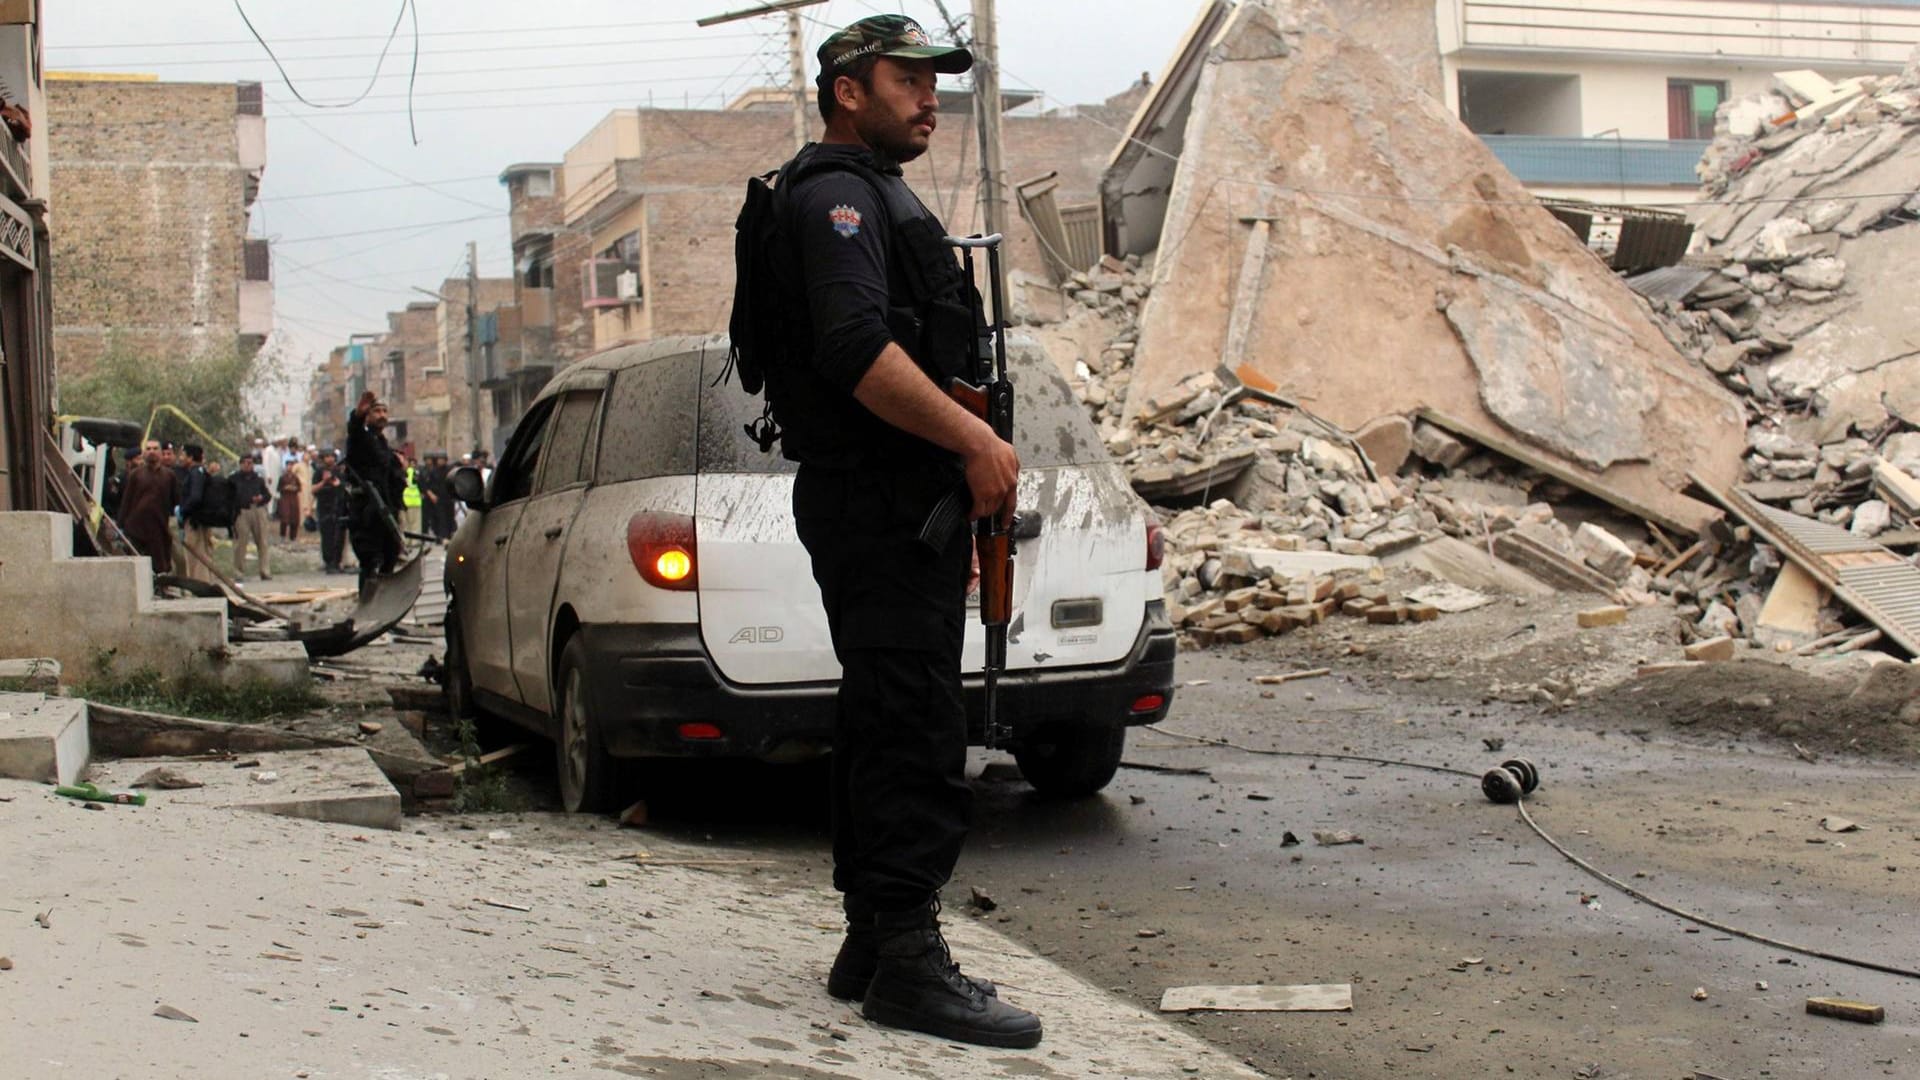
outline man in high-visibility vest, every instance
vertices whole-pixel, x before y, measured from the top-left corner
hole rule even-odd
[[[423,497],[415,467],[403,453],[397,453],[396,457],[404,467],[405,481],[402,497],[402,507],[401,522],[402,530],[407,533],[421,533]]]

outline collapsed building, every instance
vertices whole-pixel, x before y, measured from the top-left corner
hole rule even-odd
[[[1736,486],[1751,480],[1813,481],[1860,501],[1881,450],[1887,425],[1920,383],[1900,372],[1903,325],[1888,222],[1905,220],[1915,182],[1896,152],[1912,131],[1911,77],[1805,86],[1824,106],[1778,124],[1806,95],[1764,108],[1766,130],[1736,123],[1709,156],[1709,194],[1732,185],[1734,204],[1702,224],[1710,254],[1628,281],[1536,201],[1454,117],[1318,3],[1210,4],[1134,118],[1101,183],[1104,260],[1055,284],[1022,277],[1015,310],[1073,379],[1105,440],[1168,523],[1166,581],[1175,612],[1197,643],[1252,640],[1344,612],[1387,623],[1434,616],[1437,604],[1381,591],[1378,559],[1465,540],[1552,588],[1590,592],[1626,604],[1672,604],[1682,644],[1736,635],[1760,640],[1760,610],[1784,563],[1775,522],[1754,527]],[[1816,574],[1791,636],[1797,646],[1853,621],[1833,599],[1837,579]],[[1885,352],[1865,362],[1839,309],[1886,307]],[[1812,223],[1767,196],[1787,185],[1812,208],[1827,185],[1850,199]],[[1851,293],[1832,277],[1843,242],[1868,271]],[[1818,151],[1852,169],[1817,183],[1794,171]],[[1562,504],[1594,499],[1614,514],[1602,526],[1586,508],[1562,522]],[[1655,300],[1647,284],[1678,276],[1687,289]],[[1809,311],[1768,316],[1771,293]],[[1769,240],[1792,256],[1754,255]]]

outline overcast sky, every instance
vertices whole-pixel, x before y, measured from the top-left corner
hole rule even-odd
[[[384,314],[463,270],[465,243],[477,241],[483,275],[510,274],[505,192],[496,177],[509,162],[555,160],[609,110],[637,105],[719,107],[750,87],[788,81],[784,17],[766,17],[700,30],[695,18],[753,6],[759,0],[551,0],[543,4],[486,0],[423,0],[418,6],[419,58],[412,102],[418,145],[409,134],[407,88],[414,47],[410,12],[365,100],[348,108],[317,109],[299,103],[231,4],[217,0],[73,0],[49,6],[46,24],[49,69],[154,73],[166,81],[260,81],[267,97],[268,164],[251,232],[275,239],[276,333],[293,384],[287,399],[258,402],[263,420],[296,428],[308,372],[351,332],[384,330]],[[1000,0],[1001,44],[1006,86],[1044,90],[1050,106],[1099,101],[1161,67],[1202,0]],[[280,59],[301,94],[318,103],[347,102],[365,90],[401,0],[243,0],[246,14]],[[879,11],[906,11],[943,39],[945,27],[932,0],[833,0],[806,11],[808,56],[832,28]],[[970,0],[946,0],[956,17],[968,12]],[[771,167],[785,148],[769,148]]]

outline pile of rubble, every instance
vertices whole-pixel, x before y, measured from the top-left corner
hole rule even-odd
[[[1640,276],[1631,282],[1664,316],[1669,339],[1745,398],[1749,419],[1746,491],[1759,500],[1872,537],[1910,525],[1915,511],[1899,480],[1920,473],[1917,437],[1898,433],[1920,415],[1920,353],[1912,348],[1920,321],[1907,284],[1920,244],[1920,137],[1920,55],[1900,75],[1829,82],[1811,71],[1776,74],[1774,90],[1722,106],[1718,136],[1699,167],[1709,205],[1695,214],[1704,249],[1682,265]],[[1896,470],[1877,470],[1884,459]]]

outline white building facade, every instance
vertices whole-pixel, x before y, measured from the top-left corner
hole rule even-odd
[[[1873,4],[1816,2],[1760,3],[1747,0],[1558,0],[1436,0],[1436,21],[1446,103],[1537,195],[1644,204],[1689,202],[1698,186],[1692,169],[1713,134],[1715,111],[1721,103],[1771,88],[1774,72],[1809,68],[1828,78],[1899,72],[1920,41],[1920,0],[1886,0]]]

